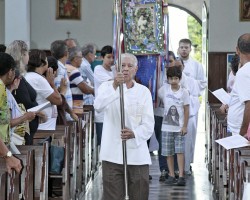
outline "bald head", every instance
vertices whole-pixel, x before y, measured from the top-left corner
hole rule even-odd
[[[246,54],[250,54],[250,33],[246,33],[246,34],[241,35],[238,40],[237,44],[238,50],[241,52],[239,53]]]

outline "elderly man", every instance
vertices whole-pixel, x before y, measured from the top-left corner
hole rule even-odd
[[[129,198],[132,200],[147,200],[149,192],[149,164],[151,164],[150,156],[147,144],[147,140],[151,137],[154,129],[154,118],[152,100],[150,92],[146,87],[135,82],[134,77],[137,71],[137,60],[134,55],[126,53],[121,55],[122,65],[122,73],[119,71],[113,81],[104,82],[98,89],[98,95],[94,103],[94,106],[97,112],[104,111],[104,118],[102,139],[102,143],[100,153],[100,159],[102,160],[103,178],[103,193],[104,200],[112,200],[123,199],[125,196],[124,179],[123,160],[122,141],[126,140],[127,147],[128,179],[128,188]],[[121,130],[120,104],[119,97],[120,96],[118,86],[123,83],[124,91],[125,127],[125,129]]]
[[[84,81],[88,83],[89,85],[94,86],[94,73],[92,69],[91,68],[91,63],[93,63],[95,59],[96,49],[96,45],[89,43],[90,44],[85,44],[82,48],[82,53],[83,57],[81,65],[79,69],[84,80]],[[93,105],[94,97],[93,95],[89,94],[84,94],[83,98],[84,100],[84,104],[87,105]]]
[[[6,159],[6,166],[9,174],[10,172],[11,174],[11,169],[13,169],[19,173],[20,172],[22,168],[20,160],[19,160],[13,156],[12,155],[11,151],[9,151],[7,147],[4,143],[8,144],[9,143],[10,117],[10,111],[7,102],[7,100],[6,85],[10,84],[13,82],[15,75],[16,64],[14,60],[9,54],[3,53],[1,51],[0,56],[0,108],[0,156]]]
[[[68,48],[64,40],[57,40],[53,42],[52,41],[50,49],[52,56],[56,58],[58,61],[58,65],[57,76],[56,76],[54,81],[57,88],[60,90],[60,86],[62,81],[63,81],[66,83],[67,87],[66,92],[64,96],[70,108],[74,107],[73,106],[73,102],[72,93],[70,87],[70,83],[68,77],[66,65],[66,61],[68,60]],[[66,117],[67,121],[71,121],[72,119],[68,113],[66,113]]]
[[[239,37],[236,49],[237,53],[240,58],[240,62],[242,66],[238,71],[236,75],[235,82],[233,88],[231,92],[231,100],[229,104],[228,117],[228,126],[232,134],[239,134],[243,136],[246,135],[250,120],[250,111],[249,113],[250,107],[250,33],[246,33]]]

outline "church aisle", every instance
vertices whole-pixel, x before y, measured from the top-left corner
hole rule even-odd
[[[204,112],[205,110],[204,103],[200,110],[199,116],[198,131],[196,141],[196,147],[195,151],[194,162],[192,165],[193,172],[192,175],[186,177],[186,186],[167,186],[165,183],[159,182],[160,170],[159,172],[158,160],[156,155],[151,156],[152,160],[152,164],[150,167],[150,175],[152,176],[152,180],[150,182],[150,189],[149,200],[201,200],[213,200],[212,188],[212,184],[208,181],[208,170],[206,166],[205,159],[205,139],[206,137],[204,127],[205,127],[204,116]],[[89,187],[88,191],[81,196],[80,200],[102,200],[102,186],[101,171],[95,178]]]
[[[186,186],[183,187],[179,186],[167,186],[165,183],[159,182],[160,171],[159,170],[157,156],[151,156],[152,160],[152,166],[150,166],[150,173],[153,179],[151,180],[150,187],[150,193],[149,200],[201,200],[199,199],[206,200],[213,200],[212,191],[212,186],[208,179],[208,171],[206,167],[205,158],[205,133],[200,131],[197,135],[196,150],[194,164],[192,164],[193,173],[189,176],[186,176]]]
[[[186,187],[176,186],[168,186],[164,184],[166,183],[159,182],[160,171],[159,170],[157,156],[153,155],[151,156],[152,160],[152,164],[150,167],[150,174],[152,175],[152,179],[150,182],[150,191],[149,200],[197,200],[201,199],[206,200],[213,200],[212,193],[212,186],[208,179],[208,171],[206,167],[205,160],[205,148],[204,144],[205,138],[204,132],[199,132],[197,135],[197,143],[195,157],[195,162],[192,166],[193,170],[193,175],[187,176],[186,181]],[[81,200],[102,200],[102,188],[101,171],[95,178],[89,188],[86,194],[81,196]]]

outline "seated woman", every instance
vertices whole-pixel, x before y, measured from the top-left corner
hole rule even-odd
[[[66,65],[69,77],[70,82],[70,86],[72,94],[73,100],[73,109],[75,112],[76,113],[82,113],[83,111],[83,104],[84,106],[83,98],[83,94],[94,94],[94,88],[91,87],[85,82],[84,81],[79,70],[82,60],[82,53],[80,49],[81,48],[75,47],[69,49],[69,57],[68,59],[70,63]]]
[[[6,48],[6,53],[10,54],[14,59],[17,65],[19,65],[20,72],[22,76],[22,78],[18,87],[18,88],[13,90],[12,94],[18,104],[22,103],[25,107],[25,109],[29,109],[38,105],[36,101],[36,91],[32,87],[26,80],[24,76],[27,73],[26,68],[29,58],[29,51],[28,46],[24,41],[20,40],[15,40]],[[37,130],[38,126],[38,114],[33,120],[29,122],[30,134],[26,133],[24,137],[25,137],[25,144],[28,145],[32,145],[33,143],[33,137]]]
[[[16,101],[11,92],[16,89],[18,88],[21,78],[22,78],[18,69],[15,73],[16,74],[12,84],[8,85],[7,86],[7,95],[8,105],[10,109],[11,117],[10,124],[11,130],[10,141],[17,145],[21,145],[24,144],[24,138],[25,134],[30,134],[29,123],[29,121],[33,120],[36,116],[36,112],[26,112],[25,108],[22,103],[18,105]],[[14,136],[15,134],[19,136],[21,137],[16,137]]]
[[[56,87],[55,86],[54,81],[55,75],[52,68],[48,68],[47,60],[45,52],[37,49],[35,49],[30,51],[29,56],[28,68],[28,72],[25,76],[26,79],[32,87],[36,90],[37,94],[36,100],[38,104],[42,104],[48,102],[48,100],[51,104],[51,105],[43,110],[46,113],[47,117],[47,121],[44,123],[39,124],[38,130],[55,130],[56,126],[57,113],[57,109],[55,105],[61,105],[62,101],[61,95],[59,93]],[[47,70],[46,77],[42,76]]]

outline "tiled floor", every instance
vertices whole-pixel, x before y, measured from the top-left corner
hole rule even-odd
[[[196,146],[195,157],[194,163],[192,164],[193,174],[187,177],[186,182],[186,187],[171,186],[167,186],[166,184],[159,182],[160,171],[159,170],[157,156],[153,155],[152,158],[152,164],[150,167],[150,173],[153,178],[150,182],[150,191],[149,200],[209,200],[213,200],[212,193],[212,187],[208,179],[208,171],[206,167],[205,160],[205,142],[204,119],[204,108],[201,108],[200,111],[198,131],[196,142]],[[91,185],[90,185],[89,189],[86,194],[79,199],[86,200],[102,200],[102,189],[101,172],[95,179]]]

